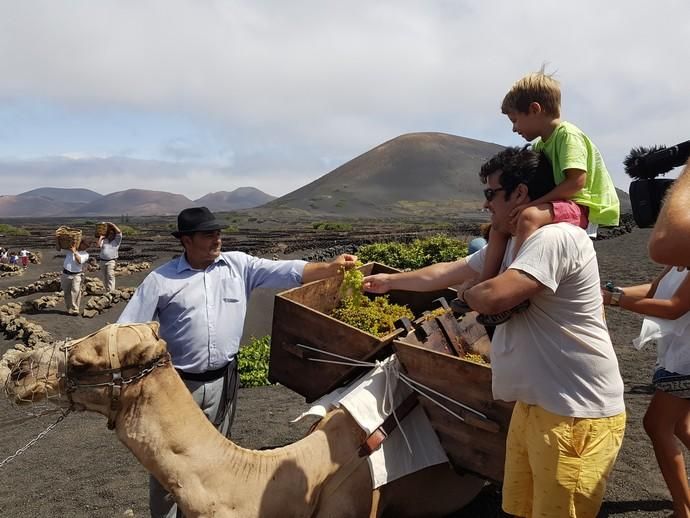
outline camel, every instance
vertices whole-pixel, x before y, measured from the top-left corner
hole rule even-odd
[[[19,355],[9,366],[11,371],[5,384],[6,393],[15,403],[32,402],[47,399],[74,410],[87,410],[105,415],[118,438],[173,496],[186,517],[279,518],[441,517],[461,508],[476,496],[486,482],[469,474],[458,475],[447,465],[436,465],[373,490],[368,462],[357,454],[366,434],[342,408],[329,412],[306,437],[290,445],[270,450],[255,451],[242,448],[220,434],[203,415],[170,362],[165,342],[159,338],[157,322],[145,324],[112,324],[82,339]]]

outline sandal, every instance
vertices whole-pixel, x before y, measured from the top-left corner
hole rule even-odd
[[[459,298],[454,298],[450,303],[450,307],[453,313],[456,314],[463,315],[469,312],[473,311],[467,303],[463,300]]]
[[[529,298],[509,310],[504,311],[497,314],[489,315],[479,314],[476,319],[477,322],[486,326],[496,326],[507,322],[512,316],[514,314],[520,313],[529,307],[530,303]]]

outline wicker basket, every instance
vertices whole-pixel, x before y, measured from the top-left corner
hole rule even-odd
[[[108,225],[104,222],[101,222],[96,224],[95,232],[94,236],[98,238],[98,237],[105,236],[107,232]]]
[[[57,247],[58,250],[66,249],[68,250],[72,247],[78,248],[82,238],[82,230],[72,228],[65,226],[61,226],[55,231]]]

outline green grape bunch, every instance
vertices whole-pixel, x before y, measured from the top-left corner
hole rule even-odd
[[[360,307],[366,297],[363,293],[363,285],[364,273],[358,268],[362,264],[358,261],[355,267],[344,272],[343,276],[343,280],[340,287],[340,294],[341,300],[350,299],[352,304],[357,307]]]
[[[344,272],[343,280],[339,291],[341,299],[338,306],[330,315],[339,320],[368,333],[380,337],[387,335],[395,330],[395,322],[402,317],[414,319],[412,311],[406,306],[390,303],[388,296],[379,296],[371,300],[363,293],[363,283],[364,275],[359,269],[355,268]]]

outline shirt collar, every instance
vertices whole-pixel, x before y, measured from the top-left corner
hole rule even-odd
[[[200,271],[200,270],[193,268],[188,262],[186,258],[186,254],[183,252],[178,259],[177,270],[177,274],[186,270]],[[214,260],[214,262],[210,267],[215,265],[220,262],[227,264],[229,264],[225,258],[222,253]]]

